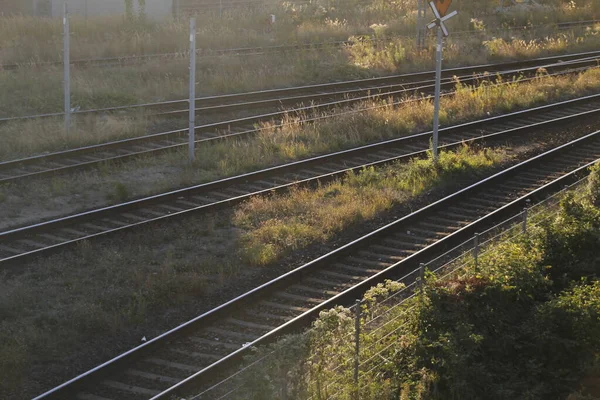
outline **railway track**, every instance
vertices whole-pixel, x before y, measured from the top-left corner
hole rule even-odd
[[[108,162],[120,162],[137,157],[151,155],[183,149],[188,146],[187,129],[182,129],[80,148],[4,162],[0,162],[0,184],[13,183],[31,178],[36,178],[90,168]],[[262,121],[280,121],[278,126],[282,126],[281,120],[287,116],[305,112],[313,114],[321,110],[327,112],[333,108],[350,105],[379,97],[400,97],[415,91],[426,93],[433,90],[433,81],[419,81],[410,83],[385,84],[374,87],[370,85],[366,88],[358,88],[308,95],[296,95],[268,100],[258,100],[253,102],[235,103],[223,106],[206,106],[196,111],[216,110],[271,106],[276,107],[283,104],[296,104],[303,101],[313,101],[313,106],[274,112],[203,125],[196,128],[197,144],[205,144],[218,140],[255,134],[262,129],[255,125]],[[574,67],[576,71],[587,68],[593,68],[598,62],[595,56],[551,65],[544,64],[549,73],[556,74],[572,73]],[[516,75],[535,73],[538,67],[530,67],[525,69],[504,71],[500,76],[506,79]],[[462,83],[472,83],[479,78],[473,74],[461,76]],[[444,89],[452,88],[455,84],[453,78],[445,78],[442,85]],[[308,122],[324,118],[324,116],[304,119]],[[170,115],[181,114],[185,111],[170,111]],[[331,117],[337,115],[330,112]]]
[[[425,152],[429,147],[430,131],[419,134],[385,141],[291,163],[141,199],[11,230],[0,234],[0,264],[10,263],[59,249],[85,240],[89,240],[128,229],[176,218],[192,213],[205,212],[231,206],[255,196],[287,190],[293,186],[314,184],[342,177],[350,171],[357,171],[367,166],[380,166]],[[553,126],[560,123],[574,123],[583,118],[589,118],[600,115],[600,94],[583,98],[444,128],[440,132],[440,144],[447,146],[454,146],[464,142],[508,136],[514,134],[524,134],[531,130]]]
[[[315,98],[301,96],[316,96],[326,94],[338,95],[355,90],[361,92],[368,91],[403,89],[402,85],[423,83],[434,79],[435,71],[420,72],[363,79],[267,90],[204,97],[196,98],[197,112],[219,112],[268,106],[293,105],[303,101],[311,101]],[[454,76],[471,77],[475,74],[507,72],[545,66],[558,68],[558,64],[581,61],[582,65],[600,56],[600,51],[593,51],[500,63],[451,68],[442,71],[442,79],[451,80]],[[188,99],[161,102],[76,111],[71,114],[75,116],[141,111],[160,116],[163,113],[180,114],[188,112]],[[59,117],[65,113],[50,113],[45,114],[16,117],[8,117],[0,118],[0,123],[33,119]]]
[[[353,43],[348,40],[340,40],[315,43],[301,43],[286,45],[280,45],[218,49],[198,49],[197,53],[199,57],[218,57],[226,55],[233,56],[244,56],[261,55],[280,52],[299,51],[311,49],[320,49],[334,47],[342,47]],[[187,51],[179,52],[148,54],[87,59],[72,60],[71,65],[79,68],[102,67],[131,66],[145,63],[151,61],[170,61],[189,57]],[[0,64],[0,71],[13,71],[25,67],[57,67],[62,65],[62,61],[42,61],[38,62],[27,62],[8,64]],[[600,19],[580,21],[561,22],[555,24],[558,30],[565,30],[590,26],[600,23]],[[512,27],[498,31],[506,31],[529,30],[547,26],[548,24],[537,26],[524,26]],[[459,31],[454,33],[454,37],[464,37],[479,33],[478,31]]]
[[[75,399],[96,400],[119,399],[167,399],[178,398],[209,385],[219,372],[238,363],[251,346],[267,343],[284,334],[307,327],[320,310],[352,301],[374,284],[412,270],[421,262],[440,253],[447,247],[461,242],[492,223],[519,212],[529,199],[535,201],[543,198],[586,173],[588,165],[600,159],[600,130],[544,153],[478,182],[379,229],[222,305],[36,398],[41,399]]]

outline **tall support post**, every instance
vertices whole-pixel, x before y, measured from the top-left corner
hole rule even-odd
[[[355,399],[358,400],[359,396],[359,374],[360,360],[359,356],[360,350],[360,334],[361,304],[361,300],[357,299],[355,303],[355,346],[354,369],[354,382],[356,387],[355,392]]]
[[[196,96],[195,92],[196,78],[196,19],[191,17],[190,22],[190,60],[189,83],[189,161],[192,162],[195,160],[195,100]]]
[[[63,78],[64,82],[64,113],[65,133],[68,134],[70,130],[71,122],[71,104],[70,71],[70,32],[68,8],[66,1],[63,6],[63,29],[64,32],[63,37],[63,58],[64,74]]]
[[[447,37],[449,33],[444,22],[459,13],[454,11],[447,15],[445,14],[452,0],[439,0],[438,2],[432,1],[429,4],[435,17],[435,20],[428,24],[427,28],[432,29],[436,29],[437,34],[436,53],[436,73],[435,92],[434,107],[433,130],[432,155],[434,163],[438,163],[439,122],[441,75],[442,58],[443,42],[443,35]]]
[[[434,164],[438,162],[439,154],[438,155],[439,135],[439,121],[440,103],[441,81],[442,53],[443,44],[442,29],[438,25],[437,30],[436,59],[436,73],[435,92],[434,107],[433,130],[433,136],[432,151]]]
[[[222,18],[223,8],[223,4],[222,0],[219,0],[219,17]]]

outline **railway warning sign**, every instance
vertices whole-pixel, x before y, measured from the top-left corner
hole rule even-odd
[[[440,16],[440,17],[444,17],[446,14],[452,1],[453,0],[434,0],[434,4]]]

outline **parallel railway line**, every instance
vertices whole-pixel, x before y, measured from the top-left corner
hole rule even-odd
[[[390,140],[287,164],[145,198],[24,227],[0,233],[0,264],[14,261],[62,248],[76,243],[136,227],[183,216],[189,213],[205,212],[233,205],[257,195],[286,190],[295,185],[308,185],[337,178],[370,165],[381,165],[424,152],[429,148],[430,131],[419,134]],[[546,127],[561,123],[572,123],[581,119],[596,116],[600,110],[600,94],[583,98],[459,125],[442,129],[440,138],[443,145],[458,144],[462,142],[526,132],[533,129]]]
[[[320,110],[328,111],[333,108],[375,98],[400,97],[414,91],[426,93],[434,89],[431,81],[421,80],[394,84],[386,78],[375,78],[367,82],[359,81],[348,82],[343,85],[354,85],[354,89],[343,89],[338,86],[336,90],[306,95],[294,94],[267,100],[257,100],[213,106],[204,106],[197,109],[198,112],[258,107],[276,107],[283,104],[296,104],[300,102],[314,101],[312,106],[283,111],[279,111],[204,125],[196,128],[197,144],[203,144],[218,140],[255,134],[262,129],[255,125],[262,121],[280,120],[286,116],[305,112],[312,114]],[[17,182],[24,179],[38,177],[84,169],[108,162],[123,161],[136,157],[181,149],[187,146],[187,130],[181,129],[80,148],[4,162],[0,162],[0,184]],[[597,56],[586,53],[582,58],[555,64],[546,64],[547,59],[543,59],[548,73],[562,74],[596,66],[598,62]],[[537,66],[502,72],[503,79],[516,75],[535,73],[540,63]],[[477,76],[472,75],[473,71],[486,70],[479,66],[467,71],[472,73],[461,76],[463,82],[468,83],[477,80]],[[443,87],[452,87],[454,83],[453,78],[444,78]],[[331,84],[311,87],[311,90],[323,90],[323,86],[329,88]],[[182,115],[183,111],[175,110],[166,113],[172,115]],[[425,74],[410,74],[409,79],[420,78]],[[288,91],[297,92],[306,88],[293,88]],[[459,70],[447,70],[447,75],[453,74]],[[306,118],[307,122],[323,117]],[[366,83],[367,87],[355,87]]]
[[[282,335],[308,326],[320,310],[351,301],[371,286],[387,278],[397,277],[451,245],[456,244],[492,223],[521,210],[527,200],[541,199],[586,173],[588,166],[600,159],[600,130],[558,147],[498,173],[383,227],[253,290],[40,396],[36,399],[84,399],[88,400],[127,399],[165,399],[178,398],[209,385],[220,370],[237,364],[250,346],[267,343]]]
[[[371,91],[399,89],[410,84],[421,84],[434,79],[434,71],[419,72],[354,80],[248,92],[202,97],[196,99],[197,112],[223,112],[235,109],[244,109],[278,105],[290,105],[297,104],[301,101],[310,101],[319,95],[328,94],[338,95],[355,90],[360,91]],[[508,62],[451,68],[442,71],[442,79],[449,80],[456,76],[470,77],[475,74],[507,72],[545,66],[557,68],[558,64],[575,63],[580,60],[584,64],[600,56],[600,51],[585,52]],[[187,111],[188,99],[183,99],[160,102],[76,111],[71,115],[78,116],[136,111],[141,111],[160,116],[164,113],[171,113],[180,114]],[[0,118],[0,123],[63,116],[63,112],[46,114]],[[301,96],[310,96],[305,99]]]

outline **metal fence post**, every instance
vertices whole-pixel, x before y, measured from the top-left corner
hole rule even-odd
[[[65,132],[68,134],[70,130],[71,120],[70,77],[70,33],[68,7],[66,1],[63,7],[63,31],[63,55],[64,77],[63,75],[64,83],[64,98]]]
[[[478,265],[479,245],[479,233],[475,233],[474,236],[473,241],[474,239],[473,256],[475,264],[475,271],[479,270],[478,269]]]
[[[189,161],[192,162],[195,160],[195,104],[196,66],[196,19],[191,17],[190,22],[190,62],[189,85]]]
[[[361,308],[361,300],[357,299],[355,303],[355,345],[354,368],[354,382],[356,386],[356,399],[358,400],[359,389],[358,385],[359,381],[359,372],[360,360],[359,356],[360,348],[360,330]]]
[[[527,232],[527,226],[528,212],[528,208],[524,208],[522,212],[522,232],[525,233]]]

